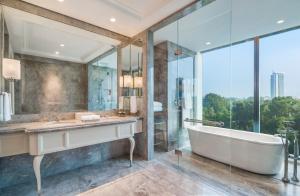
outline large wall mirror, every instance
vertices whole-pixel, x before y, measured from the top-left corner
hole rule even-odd
[[[1,94],[9,93],[11,98],[12,113],[17,114],[35,114],[53,112],[98,111],[117,109],[117,52],[116,48],[121,42],[116,40],[64,24],[18,10],[3,6],[2,9],[2,24],[6,30],[3,32],[5,42],[3,47],[4,60],[2,61],[2,67],[8,67],[11,72],[19,72],[19,77],[10,76],[6,77],[1,74]]]

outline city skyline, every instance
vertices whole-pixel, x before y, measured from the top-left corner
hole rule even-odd
[[[274,72],[271,74],[270,81],[270,91],[271,97],[272,99],[278,97],[283,97],[284,95],[284,74],[282,73]]]

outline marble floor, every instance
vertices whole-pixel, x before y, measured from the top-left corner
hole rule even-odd
[[[251,173],[220,163],[198,156],[189,152],[184,152],[178,163],[178,157],[172,152],[167,153],[156,153],[154,161],[146,161],[136,158],[133,167],[129,167],[129,163],[127,159],[122,157],[97,164],[81,168],[43,179],[43,190],[42,195],[49,195],[53,196],[66,195],[94,196],[103,195],[113,196],[124,195],[137,195],[141,196],[148,195],[176,195],[180,196],[189,195],[249,195],[253,196],[258,195],[300,195],[300,186],[292,184],[285,184],[272,176],[264,176]],[[34,183],[28,183],[0,190],[0,195],[3,196],[9,195],[16,196],[20,195],[24,196],[31,195],[36,195]]]

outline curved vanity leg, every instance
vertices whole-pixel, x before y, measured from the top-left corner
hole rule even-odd
[[[129,138],[130,144],[130,168],[132,166],[133,158],[133,153],[135,145],[135,141],[133,137],[131,137]]]
[[[45,155],[37,155],[39,156],[35,156],[33,162],[33,166],[36,179],[37,185],[37,191],[39,195],[41,192],[41,177],[40,168],[41,162],[44,156]]]

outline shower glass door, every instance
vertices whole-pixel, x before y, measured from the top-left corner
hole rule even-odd
[[[170,107],[168,111],[169,113],[169,130],[172,130],[173,134],[174,145],[175,149],[179,150],[183,150],[191,145],[190,144],[187,130],[184,125],[185,124],[184,120],[188,118],[188,119],[192,119],[194,116],[194,56],[193,52],[185,48],[182,47],[177,49],[179,54],[174,56],[176,60],[169,62],[169,68],[170,70],[168,80],[169,102]]]

